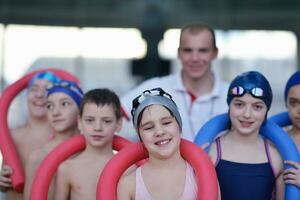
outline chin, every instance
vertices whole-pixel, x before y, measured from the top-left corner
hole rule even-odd
[[[31,112],[31,116],[35,117],[36,118],[41,118],[46,117],[46,112],[40,111],[38,112]]]
[[[242,128],[238,131],[243,135],[250,135],[254,133],[255,131],[256,133],[256,130],[252,128]]]
[[[295,128],[300,129],[300,122],[296,121],[298,122],[292,122],[292,124]]]
[[[67,132],[68,130],[68,128],[59,126],[54,127],[56,126],[52,126],[55,131],[61,133]]]
[[[175,154],[176,153],[176,149],[173,147],[166,149],[159,152],[157,153],[159,154],[161,158],[169,158]]]

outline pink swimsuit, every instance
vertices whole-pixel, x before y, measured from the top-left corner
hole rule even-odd
[[[195,200],[197,196],[197,184],[195,175],[193,170],[191,166],[187,163],[186,172],[185,185],[183,193],[179,200]],[[142,176],[141,171],[141,167],[138,167],[136,171],[136,189],[135,200],[153,200],[147,189]]]

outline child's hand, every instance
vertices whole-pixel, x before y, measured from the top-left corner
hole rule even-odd
[[[298,187],[300,187],[300,164],[296,162],[292,161],[285,161],[284,163],[292,166],[294,167],[284,170],[283,177],[285,183],[288,184],[293,184],[297,186]]]
[[[11,180],[9,177],[11,176],[13,171],[12,171],[11,167],[7,166],[8,165],[3,165],[3,166],[0,172],[0,187],[2,191],[6,191],[10,188],[12,187]]]

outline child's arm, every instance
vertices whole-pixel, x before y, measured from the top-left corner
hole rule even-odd
[[[277,177],[276,182],[276,200],[284,200],[285,192],[285,185],[283,179],[283,173],[282,173]]]
[[[31,188],[35,175],[35,173],[40,161],[40,155],[41,151],[37,150],[33,152],[29,155],[28,161],[25,164],[25,179],[24,194],[23,193],[24,200],[29,200],[30,196]]]
[[[285,164],[288,164],[293,166],[295,168],[290,168],[285,170],[283,175],[284,181],[287,184],[293,184],[300,188],[300,164],[296,162],[292,161],[285,161]]]
[[[122,176],[118,184],[117,189],[117,200],[133,200],[135,197],[135,173],[131,173],[133,174]]]
[[[272,162],[272,164],[276,178],[276,196],[275,194],[276,200],[284,200],[285,192],[285,186],[283,178],[283,161],[278,151],[273,147],[275,146],[270,145],[269,151],[270,149],[270,154]]]
[[[55,191],[55,200],[68,200],[70,196],[71,188],[69,176],[70,176],[68,173],[69,169],[68,168],[68,163],[65,162],[59,166],[56,178]]]

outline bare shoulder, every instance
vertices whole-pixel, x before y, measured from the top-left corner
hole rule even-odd
[[[272,163],[273,166],[275,171],[277,177],[282,171],[283,169],[283,160],[279,152],[271,141],[267,141],[267,143],[269,147],[269,151]]]
[[[271,156],[272,156],[272,160],[275,159],[281,162],[282,162],[282,158],[278,150],[271,141],[267,141],[267,143],[269,147],[269,151]]]
[[[128,174],[124,174],[120,179],[118,183],[118,190],[117,188],[118,193],[118,197],[132,197],[135,195],[135,190],[136,182],[135,180],[136,172],[134,171]],[[127,198],[129,199],[131,198]]]
[[[72,176],[72,174],[82,173],[83,172],[78,172],[83,170],[82,166],[86,167],[87,165],[84,161],[80,156],[80,153],[79,155],[75,155],[74,157],[69,158],[62,163],[59,167],[58,169],[58,173],[65,174],[65,175],[67,174],[71,176]]]
[[[135,172],[136,168],[137,169],[136,165],[134,165],[130,166],[124,173],[123,176],[128,175],[134,172]],[[135,177],[135,174],[134,175]]]
[[[74,164],[71,159],[69,159],[63,162],[63,163],[59,165],[58,170],[58,174],[64,175],[68,174],[68,171],[69,173],[71,169]]]
[[[135,183],[136,169],[136,167],[135,166],[131,166],[131,168],[130,168],[124,172],[123,176],[122,174],[120,181],[121,179],[125,179],[125,181],[130,181],[134,180]]]
[[[217,147],[216,142],[213,142],[210,147],[208,154],[212,162],[215,164],[217,159]]]
[[[10,130],[12,138],[16,141],[21,142],[23,137],[24,137],[24,133],[25,135],[27,131],[28,133],[28,128],[25,127],[27,126],[23,126],[21,127],[15,128]]]

